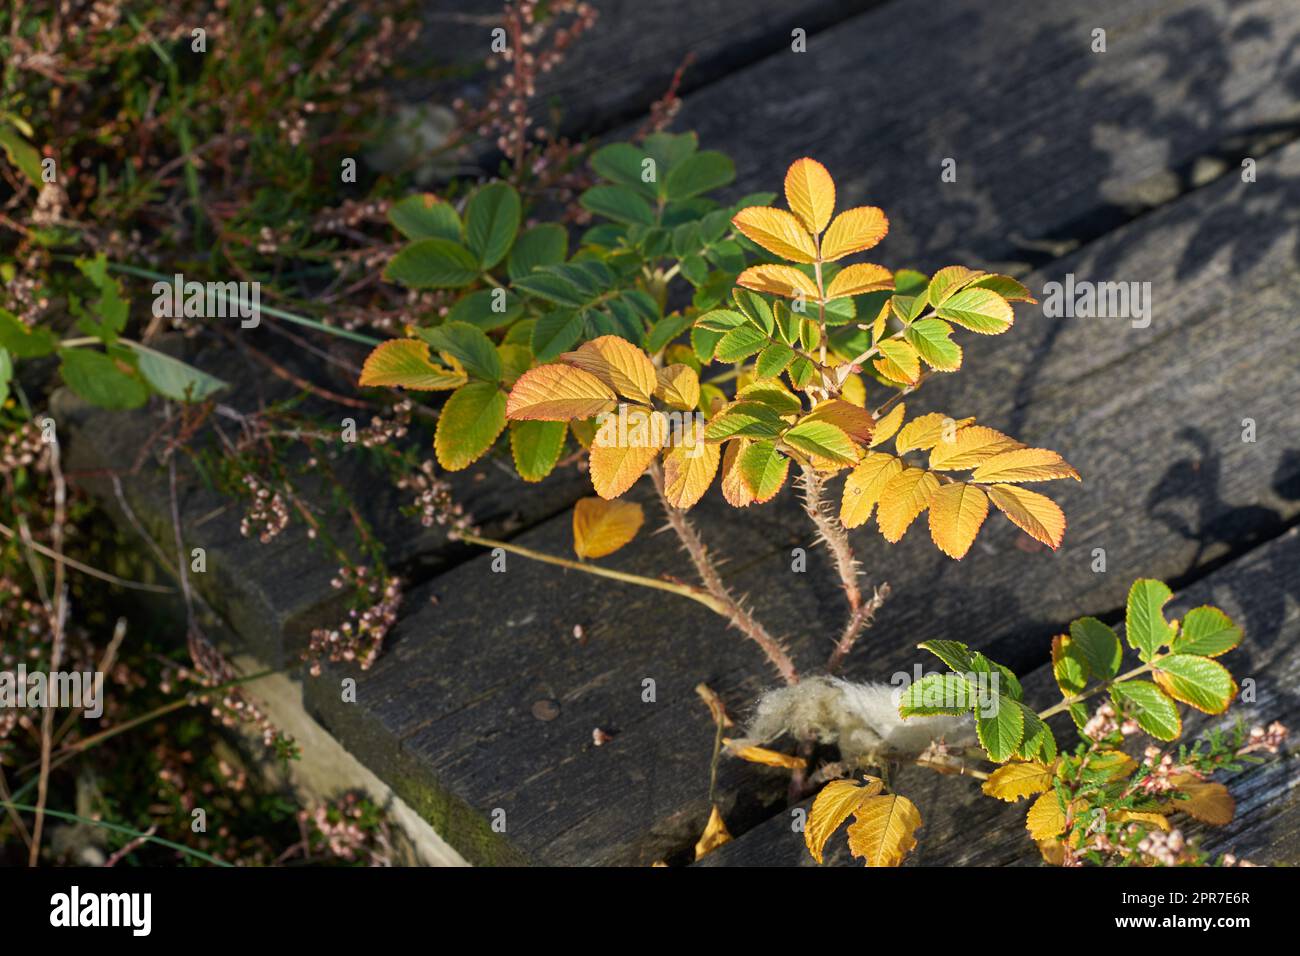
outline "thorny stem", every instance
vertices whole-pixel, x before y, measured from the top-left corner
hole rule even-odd
[[[791,685],[798,683],[798,675],[794,663],[780,642],[774,638],[741,602],[734,597],[723,583],[698,532],[682,510],[670,506],[664,493],[664,480],[661,465],[656,461],[649,467],[651,477],[670,526],[689,555],[706,590],[722,609],[717,612],[727,618],[731,624],[760,646],[769,661],[787,683]]]

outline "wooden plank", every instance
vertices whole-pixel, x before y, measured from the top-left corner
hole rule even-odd
[[[1294,730],[1300,717],[1300,703],[1291,691],[1300,676],[1300,529],[1295,528],[1179,592],[1171,606],[1171,615],[1207,603],[1219,606],[1245,628],[1246,641],[1225,660],[1236,676],[1255,680],[1256,701],[1235,704],[1225,717],[1213,718],[1185,708],[1184,740],[1189,742],[1215,725],[1230,731],[1239,718],[1249,726],[1279,720]],[[908,865],[1038,865],[1039,853],[1023,829],[1026,803],[1008,804],[983,796],[976,781],[939,776],[916,768],[902,768],[895,778],[896,789],[916,802],[926,823],[918,833],[919,845]],[[1223,778],[1237,802],[1237,815],[1227,827],[1215,828],[1184,820],[1179,826],[1211,853],[1231,852],[1258,864],[1295,864],[1300,861],[1300,781],[1293,767],[1296,745],[1293,740],[1287,753]],[[704,859],[702,866],[815,866],[786,815],[780,814]],[[1026,700],[1043,707],[1060,699],[1048,666],[1042,666],[1025,679]],[[833,839],[825,858],[828,865],[862,865],[849,856],[842,834]],[[1076,738],[1067,718],[1057,728],[1059,740],[1073,742]]]
[[[1024,330],[971,345],[968,372],[935,385],[942,402],[917,407],[979,413],[990,424],[1059,448],[1085,476],[1057,493],[1073,524],[1059,553],[1026,550],[1024,537],[998,517],[960,565],[937,553],[921,527],[890,549],[870,532],[856,536],[868,566],[897,589],[848,668],[850,677],[883,679],[912,663],[916,641],[958,635],[1023,671],[1040,663],[1045,640],[1076,615],[1115,612],[1135,576],[1191,577],[1283,528],[1300,514],[1300,455],[1286,438],[1300,394],[1300,330],[1294,322],[1296,237],[1278,234],[1249,258],[1184,256],[1220,234],[1247,230],[1257,208],[1292,209],[1300,197],[1300,145],[1263,162],[1258,184],[1220,182],[1134,223],[1053,267],[1052,275],[1141,278],[1160,292],[1150,328],[1097,319],[1023,320]],[[425,593],[440,600],[400,623],[390,653],[361,679],[359,705],[339,703],[337,672],[306,686],[307,701],[326,725],[419,809],[471,860],[524,859],[549,863],[643,863],[687,853],[705,818],[711,726],[691,688],[705,679],[740,712],[771,679],[758,655],[694,604],[511,558],[504,576],[477,559],[434,581]],[[788,493],[776,505],[737,516],[712,496],[694,515],[729,567],[732,582],[806,666],[822,660],[841,621],[842,600],[814,550],[808,574],[790,574],[790,544],[812,547]],[[738,830],[781,807],[779,771],[725,765],[719,801]],[[609,559],[611,565],[642,573],[689,574],[672,540],[649,537]],[[556,554],[570,550],[568,518],[557,518],[520,537],[523,544]],[[505,836],[489,831],[486,817],[495,807],[508,812]],[[540,721],[531,708],[544,699],[560,702],[559,717]],[[1269,438],[1245,444],[1239,429],[1250,416]],[[596,726],[619,733],[599,750],[589,740]],[[657,704],[641,702],[641,681],[656,679]],[[1107,549],[1107,572],[1091,570],[1097,546]],[[587,630],[585,645],[571,636],[575,623]],[[998,364],[999,344],[1011,357]]]
[[[884,207],[891,220],[891,233],[877,254],[928,269],[970,260],[1038,265],[1193,187],[1296,135],[1300,109],[1293,86],[1278,79],[1296,75],[1293,53],[1300,27],[1300,8],[1290,0],[1237,4],[1221,0],[1009,0],[993,5],[975,0],[900,0],[812,38],[806,54],[783,51],[686,98],[676,128],[697,130],[703,145],[725,149],[736,158],[739,191],[777,189],[788,162],[807,154],[822,160],[838,180],[840,206],[868,203]],[[1106,30],[1106,53],[1092,53],[1093,29]],[[956,182],[941,181],[942,163],[956,160]]]

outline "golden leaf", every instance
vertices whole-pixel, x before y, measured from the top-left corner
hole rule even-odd
[[[993,482],[1010,483],[1048,480],[1069,477],[1080,480],[1079,474],[1054,451],[1035,448],[1021,448],[998,454],[981,463],[973,473],[972,480],[987,483]]]
[[[441,367],[430,360],[428,343],[414,339],[393,339],[377,345],[365,360],[358,384],[362,386],[396,386],[416,390],[433,390],[456,389],[469,380],[463,371]]]
[[[932,539],[936,546],[950,557],[959,560],[967,553],[988,513],[988,499],[984,492],[976,486],[962,483],[950,483],[940,487],[934,494],[930,502],[929,527]]]
[[[1235,801],[1222,783],[1202,781],[1189,773],[1173,777],[1171,781],[1178,790],[1191,798],[1187,800],[1177,800],[1168,805],[1172,810],[1181,811],[1204,823],[1220,826],[1231,822],[1235,813]]]
[[[736,285],[759,292],[778,295],[788,298],[797,298],[801,295],[807,300],[815,302],[818,298],[819,292],[813,280],[792,266],[773,264],[748,267],[736,279]]]
[[[869,412],[842,399],[830,399],[820,403],[807,415],[802,418],[801,422],[814,421],[823,421],[838,427],[856,442],[865,443],[869,441],[875,426],[875,420]]]
[[[685,411],[694,410],[699,403],[700,387],[698,376],[694,369],[684,364],[676,364],[657,370],[657,385],[653,394],[666,404]]]
[[[1015,524],[1031,537],[1054,549],[1059,547],[1066,529],[1066,517],[1053,500],[1045,496],[1014,485],[995,484],[987,486],[987,492],[992,502]]]
[[[511,390],[507,401],[507,417],[516,420],[541,420],[562,421],[591,418],[614,409],[617,402],[615,393],[595,376],[578,368],[560,364],[548,364],[530,370],[521,375]]]
[[[1063,833],[1066,825],[1065,815],[1060,806],[1058,797],[1055,791],[1048,791],[1041,794],[1028,810],[1026,821],[1026,827],[1033,839],[1037,842],[1046,841]]]
[[[816,262],[816,247],[814,241],[797,218],[789,212],[771,207],[748,207],[737,213],[732,220],[733,225],[745,236],[766,250],[787,260],[810,264]]]
[[[891,543],[897,543],[903,536],[910,525],[928,506],[940,483],[934,475],[924,469],[913,467],[904,470],[886,483],[880,494],[877,524],[884,538]]]
[[[882,357],[874,361],[873,365],[882,376],[893,382],[910,385],[918,381],[921,369],[919,355],[914,347],[906,342],[896,339],[887,339],[878,344]]]
[[[606,417],[593,442],[589,455],[590,472],[594,488],[601,497],[612,500],[627,491],[645,471],[667,441],[668,425],[662,413],[638,406],[624,406],[627,412]]]
[[[940,440],[934,445],[929,458],[929,467],[933,470],[964,470],[977,467],[988,459],[1005,452],[1023,448],[1023,444],[991,428],[971,425],[957,430],[951,441]]]
[[[964,428],[973,422],[973,418],[954,420],[942,413],[931,413],[915,418],[901,429],[895,442],[895,448],[901,454],[914,450],[927,450],[932,448],[944,439],[946,429],[950,429],[949,434],[956,435]]]
[[[726,827],[717,805],[714,805],[705,829],[695,847],[695,860],[697,860],[733,839]]]
[[[846,479],[841,504],[840,519],[845,528],[859,527],[869,520],[882,491],[886,484],[903,470],[904,464],[900,459],[886,453],[868,452]]]
[[[825,229],[834,210],[836,191],[833,179],[822,164],[805,156],[791,164],[785,177],[784,190],[787,203],[807,231],[815,235]]]
[[[641,505],[633,502],[609,501],[599,498],[586,497],[579,500],[575,506],[573,516],[574,549],[579,558],[599,558],[615,552],[634,539],[643,523],[644,515]]]
[[[1008,802],[1014,802],[1026,797],[1045,792],[1051,789],[1056,767],[1055,763],[1049,766],[1034,762],[1007,763],[992,772],[982,786],[983,792],[987,795]]]
[[[905,403],[901,402],[877,421],[869,447],[873,448],[887,441],[897,433],[905,417]]]
[[[723,743],[727,748],[727,752],[732,756],[744,760],[769,766],[791,769],[806,769],[807,761],[803,758],[782,753],[758,746],[741,742],[737,747],[737,742],[724,738]]]
[[[866,392],[865,385],[861,377],[855,374],[848,374],[841,385],[841,397],[849,403],[861,408],[865,407],[866,401]]]
[[[754,495],[739,468],[739,459],[750,443],[750,439],[740,438],[727,443],[722,462],[722,478],[720,484],[724,498],[731,506],[739,508],[746,507],[754,501]]]
[[[818,864],[822,863],[825,844],[842,823],[866,800],[879,794],[883,788],[883,783],[879,778],[868,776],[864,785],[852,780],[838,780],[830,782],[819,792],[812,805],[804,830],[805,843],[810,853]]]
[[[645,353],[620,336],[604,335],[586,342],[578,350],[560,355],[560,361],[588,372],[623,396],[641,404],[649,405],[657,384],[655,367]]]
[[[826,296],[827,301],[842,297],[857,295],[894,288],[894,280],[891,272],[882,266],[868,263],[860,263],[847,266],[838,272],[827,287]]]
[[[822,240],[821,253],[823,261],[833,261],[848,255],[871,248],[880,242],[888,232],[889,222],[882,210],[877,207],[857,207],[844,211],[835,217]]]
[[[701,435],[697,436],[693,428],[688,427],[683,433],[681,442],[666,453],[664,461],[664,497],[670,505],[681,510],[688,510],[704,495],[718,470],[721,454],[721,446],[704,442]]]
[[[1172,828],[1169,822],[1162,814],[1155,812],[1144,812],[1129,810],[1118,810],[1111,817],[1112,821],[1118,823],[1143,823],[1154,826],[1163,831],[1167,832]]]
[[[855,857],[864,857],[867,866],[895,867],[901,865],[904,858],[916,845],[915,832],[922,824],[922,819],[916,807],[905,796],[893,795],[869,797],[854,811],[855,821],[847,829],[850,852]]]
[[[1065,848],[1059,840],[1049,839],[1036,842],[1043,861],[1053,866],[1062,866],[1065,861]]]

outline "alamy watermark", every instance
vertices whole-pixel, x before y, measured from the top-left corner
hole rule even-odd
[[[597,430],[592,443],[600,447],[645,448],[684,447],[684,456],[695,459],[704,453],[704,433],[706,420],[702,414],[694,411],[675,411],[647,410],[625,404],[619,404],[618,413],[604,413],[596,417]]]
[[[1123,282],[1076,280],[1073,273],[1067,273],[1063,282],[1048,282],[1043,286],[1042,307],[1044,315],[1051,318],[1064,317],[1097,318],[1129,318],[1133,328],[1145,329],[1151,324],[1152,298],[1150,282]]]
[[[19,664],[17,671],[0,671],[0,708],[65,708],[82,709],[86,718],[97,719],[103,715],[103,674],[99,672],[28,672],[24,664]]]
[[[152,289],[154,295],[153,314],[155,318],[239,318],[242,328],[256,328],[260,323],[260,282],[201,282],[194,280],[185,280],[184,275],[177,272],[170,281],[162,280],[155,282]]]

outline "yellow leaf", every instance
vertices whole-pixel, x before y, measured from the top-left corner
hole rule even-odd
[[[1107,772],[1107,779],[1109,783],[1128,776],[1137,766],[1136,761],[1125,752],[1114,750],[1105,750],[1096,752],[1090,759],[1088,766],[1090,770]]]
[[[903,470],[904,464],[900,459],[886,453],[868,452],[862,461],[847,477],[843,492],[840,515],[841,523],[847,528],[859,527],[868,521],[885,485]]]
[[[695,860],[697,860],[733,839],[726,827],[719,810],[715,805],[712,809],[707,825],[695,848]]]
[[[888,232],[889,222],[882,210],[877,207],[856,207],[840,213],[831,223],[821,243],[821,253],[824,261],[833,261],[848,255],[871,248],[880,242]]]
[[[396,339],[382,342],[366,357],[358,384],[362,386],[397,386],[417,390],[455,389],[467,382],[467,377],[463,372],[442,367],[431,361],[427,343],[414,339]]]
[[[681,510],[689,509],[704,495],[717,472],[722,453],[719,445],[704,442],[701,436],[697,436],[694,429],[688,427],[683,433],[681,442],[666,453],[664,461],[664,495],[670,505]]]
[[[1027,534],[1054,549],[1059,547],[1066,529],[1066,518],[1054,501],[1046,496],[1013,485],[995,484],[987,487],[987,492],[993,504],[1006,514],[1009,519]]]
[[[904,470],[886,483],[880,494],[877,524],[884,538],[891,543],[895,543],[901,539],[910,525],[928,506],[940,483],[936,477],[924,469],[913,467]]]
[[[988,459],[1005,452],[1023,448],[1022,444],[991,428],[973,425],[959,429],[950,441],[941,440],[933,446],[929,460],[929,467],[934,470],[964,470],[977,467]]]
[[[839,271],[832,280],[826,290],[826,301],[842,297],[857,295],[894,288],[894,279],[889,270],[881,266],[868,263],[860,263],[847,266]]]
[[[768,251],[787,260],[810,264],[816,261],[816,247],[813,239],[794,215],[779,209],[768,207],[748,207],[737,213],[732,220],[733,225],[746,237]]]
[[[754,501],[754,495],[739,468],[739,459],[750,443],[750,439],[740,438],[727,443],[722,462],[722,478],[720,484],[724,498],[731,506],[739,508],[746,507]]]
[[[887,441],[897,433],[905,417],[905,403],[900,402],[897,406],[877,421],[869,447],[873,448]]]
[[[641,404],[649,405],[657,384],[655,367],[645,353],[620,336],[605,335],[584,343],[578,350],[560,355],[560,361],[587,371],[621,395]]]
[[[981,463],[973,473],[972,480],[987,483],[992,482],[1007,483],[1048,480],[1069,477],[1080,480],[1079,474],[1054,451],[1035,448],[1021,448],[998,454]]]
[[[938,270],[931,279],[927,289],[927,301],[932,305],[937,307],[958,290],[986,274],[960,265],[954,265]]]
[[[592,374],[571,366],[559,364],[548,364],[530,370],[521,375],[510,392],[507,404],[507,417],[517,420],[541,420],[562,421],[591,418],[609,411],[615,407],[617,399],[613,391]]]
[[[871,327],[871,338],[873,343],[879,343],[886,329],[892,306],[892,298],[885,301],[872,322]]]
[[[1036,842],[1043,861],[1053,866],[1062,866],[1065,861],[1065,849],[1062,843],[1053,839]]]
[[[1142,812],[1130,810],[1117,810],[1110,819],[1117,823],[1127,823],[1131,822],[1142,823],[1156,827],[1161,830],[1167,832],[1171,829],[1171,825],[1164,815],[1154,812]]]
[[[684,364],[675,364],[658,370],[657,375],[657,384],[654,395],[666,404],[679,409],[687,411],[695,409],[699,401],[700,389],[698,376],[694,369]]]
[[[963,428],[973,422],[973,418],[955,420],[942,413],[931,413],[915,418],[901,429],[895,442],[896,450],[901,454],[914,450],[927,450],[932,448],[944,439],[945,433],[955,436]]]
[[[1202,822],[1218,826],[1230,823],[1235,813],[1235,801],[1222,783],[1202,781],[1189,773],[1172,778],[1172,782],[1178,791],[1187,795],[1191,799],[1185,800],[1176,800],[1169,805],[1172,810],[1182,811]]]
[[[882,376],[890,381],[908,385],[915,384],[919,378],[921,369],[919,355],[912,345],[897,339],[886,339],[879,344],[881,358],[875,360],[873,365]]]
[[[816,302],[819,294],[816,284],[806,275],[792,266],[773,264],[748,267],[736,279],[736,285],[759,292],[778,295],[793,299],[801,295],[808,301]]]
[[[751,762],[762,764],[768,766],[792,769],[806,769],[807,761],[803,758],[782,753],[758,746],[742,743],[739,747],[732,741],[724,738],[723,742],[731,756]]]
[[[866,399],[866,392],[865,385],[861,377],[855,374],[848,374],[841,386],[841,397],[846,401],[860,408],[865,407]]]
[[[1008,763],[995,770],[983,784],[982,789],[986,795],[1008,802],[1014,802],[1026,797],[1045,792],[1051,789],[1056,767],[1055,763],[1049,766],[1034,762]]]
[[[805,157],[791,164],[785,178],[784,189],[787,202],[806,230],[815,235],[825,229],[834,209],[836,192],[834,181],[824,166],[815,160]]]
[[[573,516],[574,549],[579,558],[599,558],[615,552],[631,541],[636,535],[645,520],[642,505],[633,502],[609,501],[598,498],[586,497],[576,503]]]
[[[668,425],[662,413],[637,406],[623,406],[618,416],[607,416],[594,439],[589,455],[590,472],[594,488],[601,497],[612,500],[627,491],[645,471],[667,441]]]
[[[872,415],[864,409],[841,399],[830,399],[820,403],[800,421],[823,421],[838,427],[856,442],[865,443],[869,441],[876,425]]]
[[[1066,825],[1065,813],[1060,808],[1058,797],[1055,791],[1048,791],[1041,794],[1029,809],[1026,819],[1026,827],[1033,839],[1038,842],[1046,841],[1063,833]]]
[[[988,513],[988,499],[984,492],[976,486],[962,483],[949,483],[940,487],[934,494],[930,503],[929,526],[932,539],[936,546],[948,556],[959,560],[967,553]]]
[[[916,845],[915,832],[922,824],[922,819],[916,807],[906,798],[899,794],[869,797],[854,811],[855,821],[847,829],[850,852],[855,857],[864,857],[867,866],[894,867],[901,865],[904,858]]]
[[[822,863],[825,844],[842,823],[866,800],[880,793],[884,785],[879,778],[867,776],[865,786],[853,780],[838,780],[828,783],[818,794],[813,803],[804,829],[805,843],[810,853],[818,864]]]

